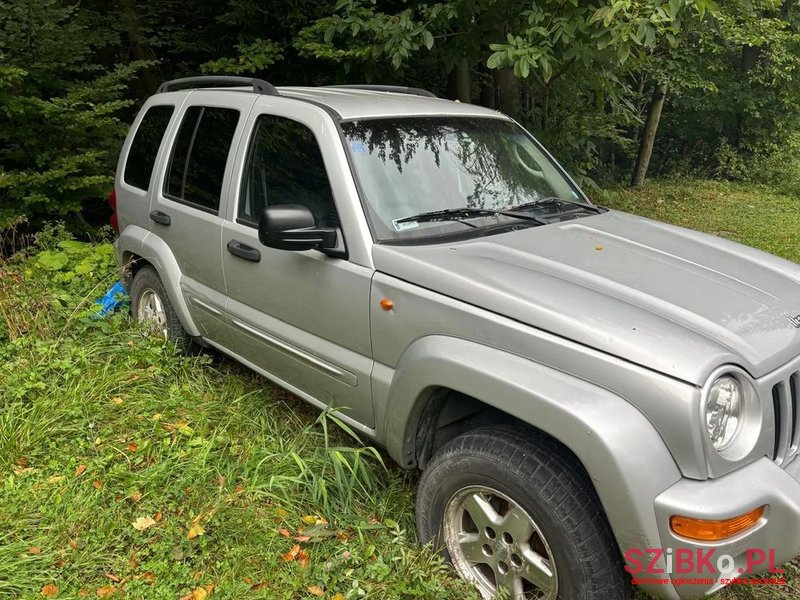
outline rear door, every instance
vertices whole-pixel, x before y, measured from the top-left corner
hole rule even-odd
[[[158,185],[153,192],[149,216],[150,230],[164,241],[174,256],[181,270],[181,291],[185,297],[193,320],[203,336],[212,339],[223,337],[227,328],[224,317],[225,289],[221,259],[222,216],[230,180],[229,167],[250,109],[257,96],[249,93],[235,93],[209,90],[191,92],[182,108],[179,125],[171,130],[168,155],[163,163]]]
[[[372,364],[368,306],[372,270],[343,257],[331,256],[315,250],[300,252],[273,249],[260,244],[256,227],[260,209],[271,204],[302,204],[310,208],[319,226],[338,227],[340,240],[346,241],[351,223],[341,219],[340,207],[349,192],[341,179],[328,174],[349,171],[333,121],[319,108],[299,101],[269,97],[260,102],[249,118],[248,138],[243,141],[236,163],[237,182],[231,189],[232,203],[222,233],[223,262],[229,298],[227,310],[234,338],[229,349],[268,374],[274,380],[318,405],[333,405],[364,430],[374,427],[370,382]]]

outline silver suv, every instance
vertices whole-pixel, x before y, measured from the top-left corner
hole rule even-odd
[[[531,135],[503,113],[437,98],[424,90],[386,86],[275,87],[259,79],[201,77],[167,82],[144,104],[121,151],[115,184],[118,258],[136,317],[181,346],[197,343],[218,349],[321,409],[332,405],[345,422],[382,445],[401,467],[422,469],[416,509],[419,538],[441,548],[460,575],[474,582],[484,596],[573,600],[628,598],[633,583],[662,598],[697,598],[758,573],[779,581],[780,565],[800,553],[800,415],[800,266],[735,243],[596,206]]]

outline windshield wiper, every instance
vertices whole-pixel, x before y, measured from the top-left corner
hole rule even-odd
[[[510,211],[523,211],[540,206],[560,204],[568,204],[577,206],[594,212],[598,214],[606,212],[603,208],[590,204],[573,200],[568,200],[556,197],[546,197],[538,200],[522,204],[507,210]]]
[[[426,212],[411,216],[395,220],[394,223],[415,222],[458,221],[465,219],[486,216],[501,215],[522,220],[530,221],[540,225],[544,225],[548,222],[531,215],[525,215],[513,212],[502,210],[471,208],[463,207],[457,208]]]

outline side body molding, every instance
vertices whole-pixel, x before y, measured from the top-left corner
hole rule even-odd
[[[122,232],[115,244],[119,264],[126,264],[132,254],[138,255],[149,262],[156,268],[172,304],[184,328],[190,336],[200,336],[201,334],[190,315],[187,304],[180,288],[181,272],[177,262],[167,244],[159,237],[141,227],[129,224]]]
[[[624,398],[571,375],[506,352],[458,338],[442,336],[430,336],[416,340],[402,355],[394,372],[391,385],[383,408],[387,450],[400,465],[409,466],[414,457],[417,426],[430,389],[441,386],[466,394],[532,425],[549,434],[569,448],[579,459],[589,473],[623,553],[627,548],[656,546],[660,539],[652,502],[655,497],[681,479],[680,473],[664,442],[649,421]]]

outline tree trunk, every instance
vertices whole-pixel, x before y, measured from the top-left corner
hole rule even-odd
[[[480,68],[480,88],[479,105],[489,108],[495,108],[496,104],[495,81],[493,73],[484,68]]]
[[[521,99],[518,81],[512,69],[508,68],[495,70],[494,76],[498,99],[498,109],[515,119],[520,119],[521,115]]]
[[[643,184],[646,176],[664,103],[667,91],[667,84],[658,84],[655,88],[651,102],[648,110],[648,114],[642,135],[642,138],[635,166],[631,180],[631,186],[635,187]]]
[[[466,57],[460,57],[457,61],[453,69],[448,76],[448,94],[450,98],[465,103],[471,103],[472,99],[469,63]]]
[[[141,19],[134,0],[118,0],[118,4],[123,20],[130,46],[131,59],[138,61],[143,60],[153,61],[154,57],[147,43],[141,24]],[[139,80],[143,91],[146,96],[154,93],[160,83],[161,78],[153,66],[148,66],[140,72]]]

